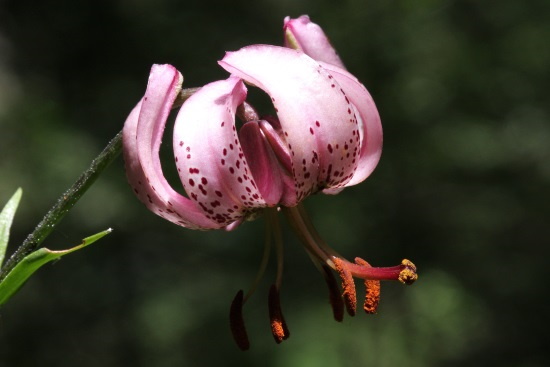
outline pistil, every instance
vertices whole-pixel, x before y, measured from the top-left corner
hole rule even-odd
[[[373,267],[366,261],[360,258],[355,258],[355,263],[349,262],[326,244],[322,239],[307,216],[303,207],[299,205],[292,208],[284,208],[285,213],[294,230],[305,246],[306,251],[313,260],[317,267],[322,269],[323,274],[329,288],[329,298],[335,319],[340,322],[343,317],[341,305],[343,300],[349,315],[354,316],[356,312],[356,292],[354,278],[359,278],[364,280],[366,292],[363,308],[368,315],[376,313],[380,299],[380,280],[397,280],[404,284],[410,285],[418,278],[416,267],[411,261],[404,259],[399,265],[390,267]],[[337,296],[337,287],[334,280],[330,275],[330,269],[336,270],[341,280],[342,294]]]
[[[389,267],[374,267],[351,263],[326,244],[313,226],[301,204],[295,207],[283,209],[290,223],[298,236],[302,241],[308,251],[317,257],[321,262],[325,263],[340,274],[344,269],[354,277],[372,280],[398,280],[404,284],[411,285],[418,277],[416,271],[416,267],[410,260],[404,259],[400,265]],[[341,263],[336,266],[335,261]]]
[[[410,285],[419,278],[416,272],[416,267],[410,260],[404,259],[400,265],[389,267],[374,267],[351,263],[344,259],[334,256],[332,258],[333,262],[337,259],[342,262],[341,266],[345,267],[354,277],[369,280],[397,280],[404,284]]]

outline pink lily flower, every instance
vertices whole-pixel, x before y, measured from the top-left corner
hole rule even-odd
[[[186,100],[180,109],[175,121],[173,143],[176,166],[187,195],[176,192],[164,178],[158,154],[167,118],[182,89],[183,76],[171,65],[153,65],[145,95],[127,118],[123,131],[123,149],[128,180],[138,198],[154,213],[180,226],[195,229],[232,229],[264,212],[276,245],[278,261],[277,279],[269,293],[269,310],[273,335],[278,344],[289,336],[280,305],[279,297],[282,275],[282,240],[278,229],[277,212],[283,211],[304,244],[307,252],[322,272],[329,287],[329,294],[335,320],[342,321],[344,304],[350,315],[354,315],[356,307],[354,277],[364,279],[367,290],[364,307],[366,313],[375,313],[379,298],[380,280],[398,280],[408,285],[417,279],[415,266],[407,259],[397,266],[386,268],[373,267],[358,257],[352,264],[340,256],[322,240],[308,219],[300,203],[307,197],[316,193],[336,194],[344,188],[361,182],[369,176],[379,161],[382,143],[382,131],[378,112],[368,91],[354,76],[347,72],[320,27],[310,22],[306,15],[296,19],[285,18],[286,47],[255,45],[228,54],[218,63],[232,75],[227,79],[207,84]],[[248,350],[249,344],[242,315],[242,307],[255,288],[266,265],[269,249],[267,245],[259,276],[246,296],[240,290],[233,301],[230,317],[232,331],[239,348]],[[247,92],[244,82],[259,88],[270,96],[276,115],[262,117],[246,102]],[[341,295],[331,269],[336,271],[343,282]],[[236,115],[242,119],[242,126],[236,124]]]

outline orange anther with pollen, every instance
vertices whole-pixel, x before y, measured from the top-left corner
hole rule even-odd
[[[269,314],[271,325],[272,333],[275,340],[277,344],[281,343],[281,342],[289,337],[289,331],[286,324],[282,311],[280,304],[279,292],[276,286],[272,285],[269,291],[268,302]]]
[[[341,278],[343,291],[342,296],[348,312],[349,316],[355,316],[356,312],[356,292],[354,280],[352,274],[342,259],[336,257],[332,257],[332,260],[335,266],[336,270]]]
[[[365,299],[363,307],[367,314],[375,314],[377,310],[380,299],[380,294],[381,286],[379,280],[370,280],[366,279],[364,283],[365,283],[366,292]],[[359,265],[366,266],[371,266],[368,262],[358,257],[355,259],[355,263]]]

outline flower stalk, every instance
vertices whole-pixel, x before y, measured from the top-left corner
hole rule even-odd
[[[34,230],[15,251],[0,271],[0,281],[4,279],[7,275],[23,258],[39,248],[41,244],[60,222],[102,173],[106,167],[108,167],[120,153],[122,148],[122,132],[119,132],[107,145],[101,153],[92,161],[90,165],[67,191],[62,194],[55,204],[47,213]]]

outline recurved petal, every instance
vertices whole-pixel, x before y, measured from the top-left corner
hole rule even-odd
[[[359,133],[357,121],[351,104],[345,92],[329,73],[318,62],[301,52],[287,48],[264,45],[256,45],[247,47],[235,52],[228,52],[220,64],[225,69],[264,90],[269,94],[276,110],[292,161],[292,168],[296,190],[295,204],[313,192],[329,187],[341,187],[350,180],[357,166],[357,160],[359,153]]]
[[[300,50],[314,59],[335,65],[341,68],[346,68],[324,32],[320,26],[310,21],[309,16],[303,15],[294,19],[287,16],[284,20],[284,25],[283,29],[285,34],[284,43],[285,47],[287,47]]]
[[[179,175],[190,198],[198,204],[208,218],[222,225],[228,225],[243,218],[254,209],[267,206],[255,182],[240,144],[235,125],[235,111],[246,97],[246,89],[239,78],[231,77],[229,79],[208,84],[200,89],[183,104],[176,119],[174,130],[174,151]]]
[[[128,117],[123,127],[123,151],[127,178],[135,193],[142,202],[152,211],[162,217],[184,227],[208,229],[221,227],[218,224],[206,218],[194,202],[174,191],[163,175],[158,153],[166,121],[174,100],[181,89],[182,76],[172,65],[153,65],[145,95]]]
[[[332,75],[340,85],[357,111],[357,115],[360,129],[361,143],[359,162],[357,169],[351,180],[344,186],[349,186],[357,184],[366,179],[372,172],[378,164],[382,150],[383,136],[380,116],[373,99],[365,87],[351,74],[345,70],[329,64],[321,63]]]
[[[267,205],[273,206],[279,203],[283,194],[284,186],[283,187],[282,169],[272,149],[260,127],[258,121],[251,121],[244,124],[239,131],[240,142],[254,180],[259,190]]]

